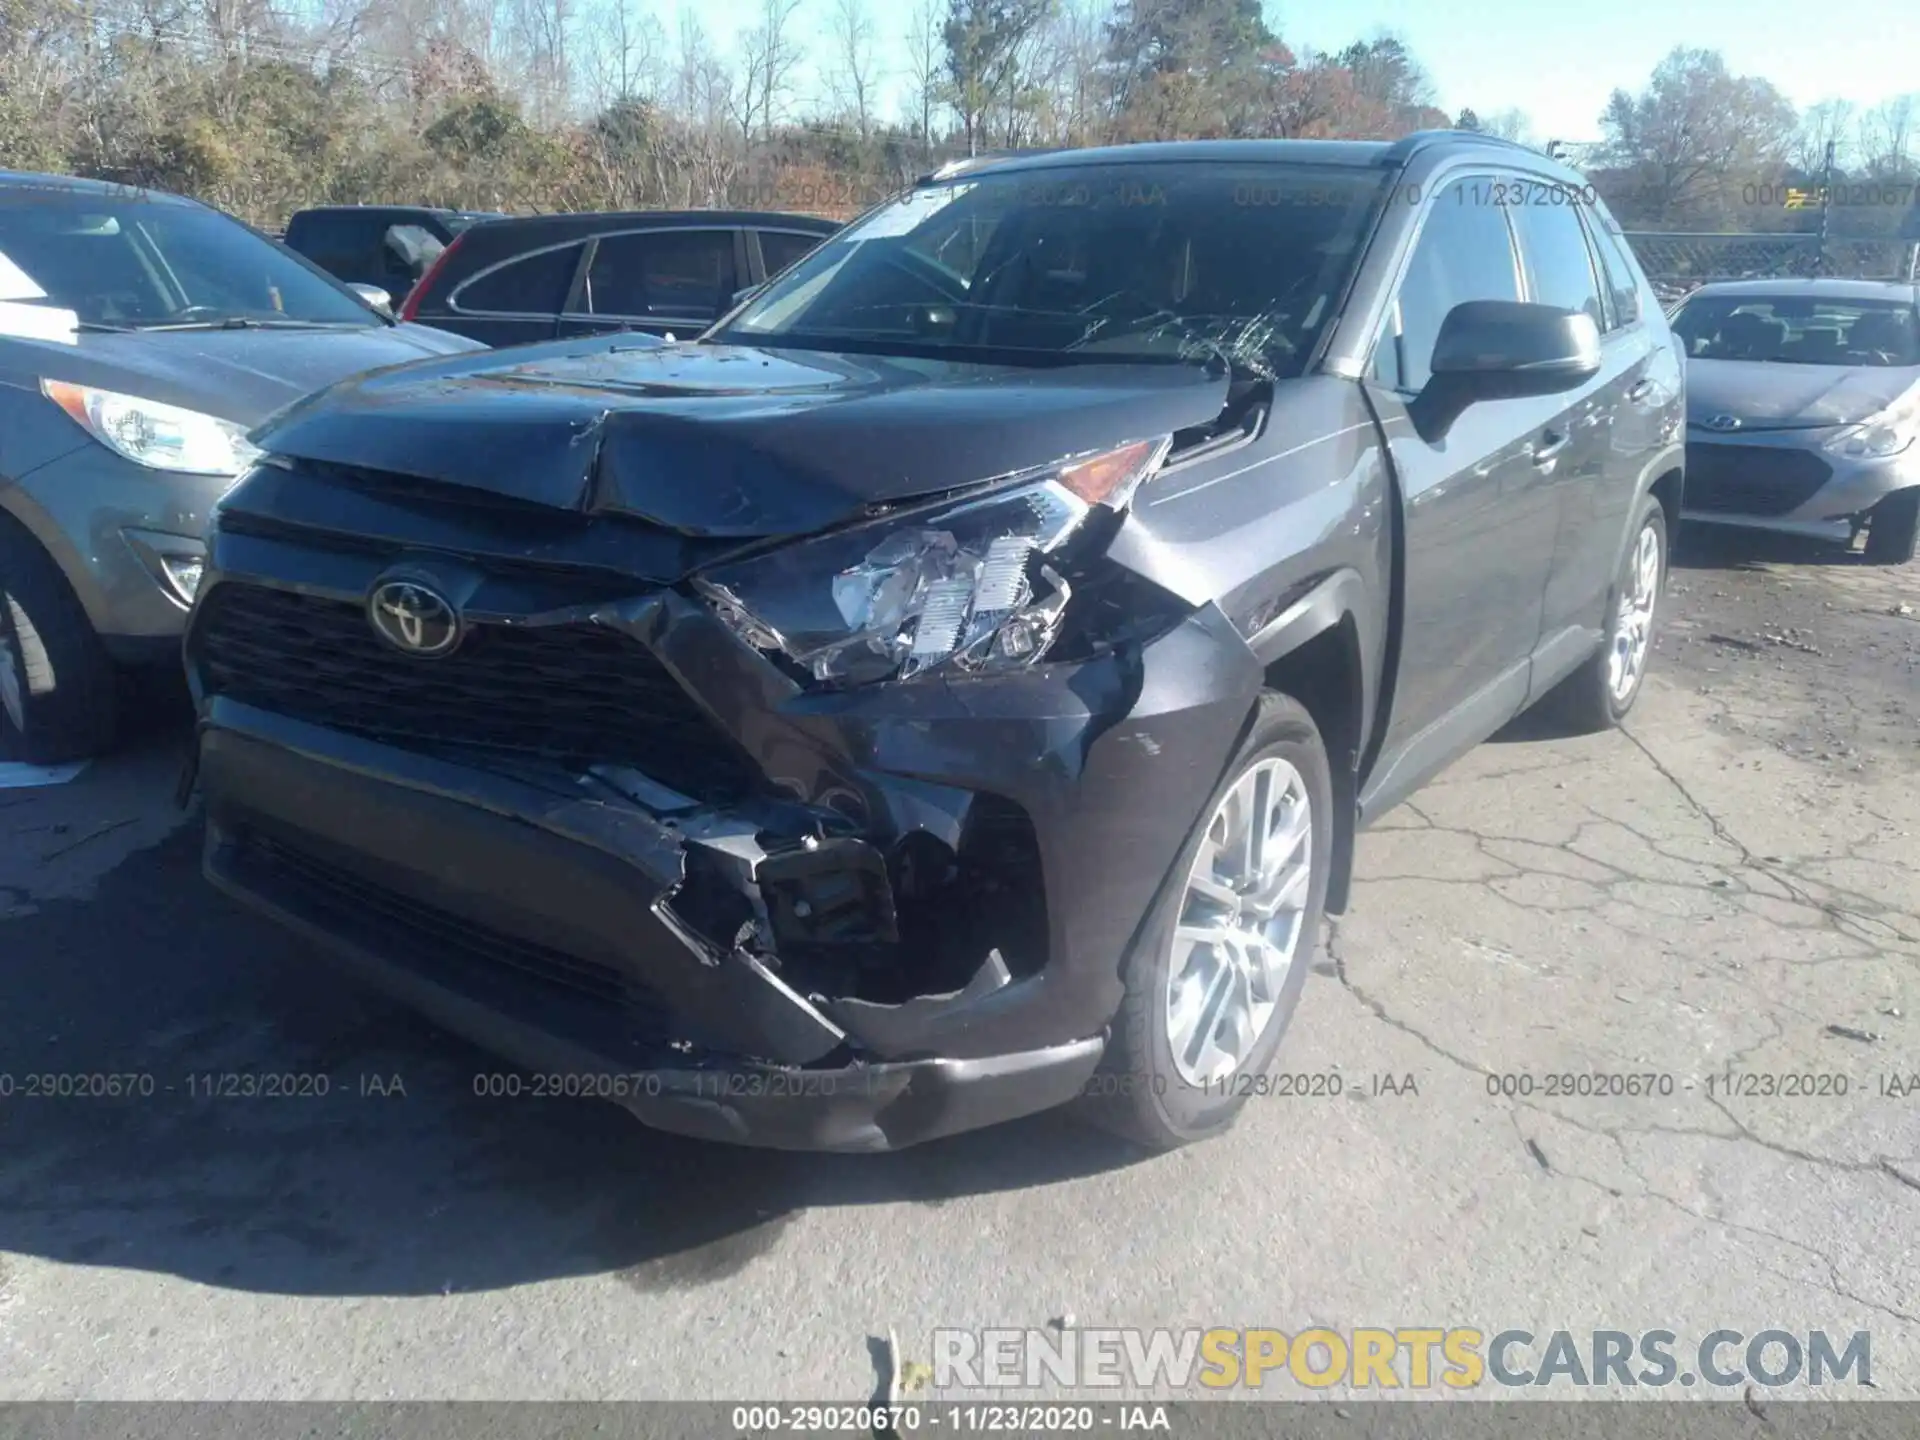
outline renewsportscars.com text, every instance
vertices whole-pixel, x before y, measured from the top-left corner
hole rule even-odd
[[[1517,1387],[1775,1388],[1793,1385],[1871,1387],[1871,1340],[1864,1330],[1834,1336],[1822,1330],[1717,1330],[1690,1341],[1669,1330],[1493,1331],[1463,1327],[1360,1327],[1349,1331],[1210,1328],[1204,1330],[1072,1329],[1054,1332],[1029,1329],[934,1330],[932,1383],[941,1390],[1125,1388],[1139,1390],[1258,1390],[1266,1386],[1375,1391]]]

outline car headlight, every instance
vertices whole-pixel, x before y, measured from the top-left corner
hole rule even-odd
[[[1861,459],[1887,458],[1902,452],[1913,443],[1913,434],[1887,423],[1867,423],[1843,431],[1826,441],[1824,448],[1848,458]]]
[[[139,397],[52,380],[41,380],[42,392],[101,443],[134,463],[161,470],[213,475],[238,476],[262,453],[247,440],[245,427],[213,416]]]
[[[978,672],[1023,669],[1041,660],[1057,634],[1071,590],[1051,559],[1097,505],[1118,510],[1166,456],[1171,437],[1159,437],[1011,477],[982,497],[927,507],[796,543],[754,558],[714,568],[692,582],[720,618],[747,643],[800,669],[817,685],[839,687],[910,678],[939,668]]]

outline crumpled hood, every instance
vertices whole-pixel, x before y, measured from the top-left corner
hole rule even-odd
[[[1689,421],[1701,425],[1722,414],[1738,417],[1744,430],[1823,427],[1858,423],[1873,417],[1920,383],[1920,368],[1866,367],[1850,368],[1770,362],[1689,359],[1686,376]]]
[[[949,491],[1034,465],[1202,423],[1219,414],[1228,390],[1225,375],[1194,365],[1091,364],[1044,368],[697,344],[640,346],[618,336],[531,346],[415,366],[347,382],[296,407],[254,438],[282,456],[396,473],[563,509],[634,516],[691,536],[770,537],[808,533],[856,516],[872,506]]]
[[[466,338],[422,325],[379,325],[358,329],[173,331],[142,333],[84,333],[68,344],[0,335],[0,377],[30,389],[45,377],[136,396],[213,415],[251,428],[313,391],[368,370],[486,348]]]

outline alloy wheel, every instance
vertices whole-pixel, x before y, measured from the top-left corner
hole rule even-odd
[[[1616,704],[1631,698],[1645,670],[1662,570],[1662,546],[1658,528],[1650,523],[1641,529],[1627,576],[1621,590],[1615,616],[1608,663],[1608,688]]]
[[[1276,1009],[1299,951],[1311,880],[1312,816],[1308,790],[1299,770],[1282,758],[1267,758],[1247,769],[1225,794],[1210,820],[1190,871],[1174,932],[1166,995],[1166,1030],[1175,1069],[1189,1085],[1204,1086],[1230,1077],[1248,1059]]]

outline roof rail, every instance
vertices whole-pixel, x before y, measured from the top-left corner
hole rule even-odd
[[[948,161],[916,179],[915,184],[922,185],[943,181],[995,162],[1017,158],[1065,152],[1077,148],[1069,146],[1004,149],[984,152]]]
[[[1447,128],[1437,128],[1414,131],[1394,141],[1377,162],[1384,166],[1403,166],[1419,152],[1440,144],[1456,143],[1490,145],[1523,150],[1530,154],[1540,155],[1544,153],[1520,142],[1479,131]]]

